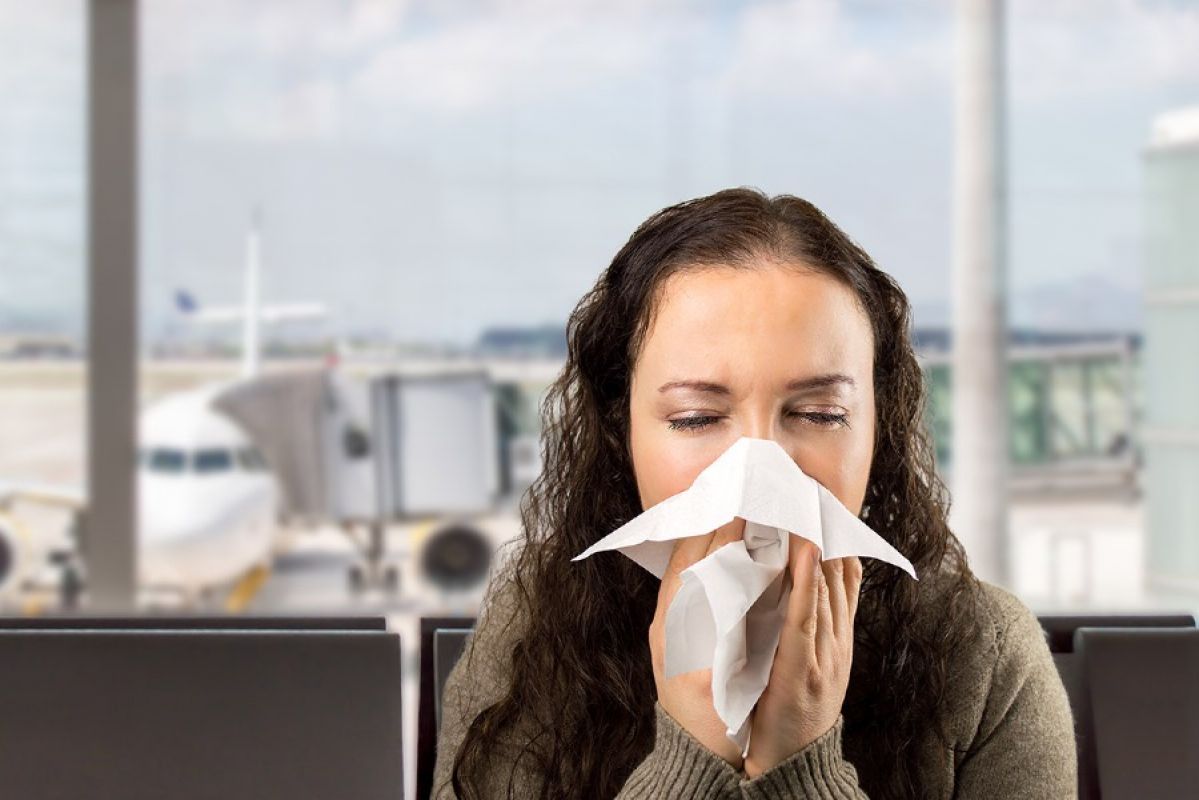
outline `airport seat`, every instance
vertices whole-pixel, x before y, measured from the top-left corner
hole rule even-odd
[[[442,693],[445,681],[464,648],[475,621],[475,617],[425,617],[420,620],[420,676],[417,745],[417,800],[426,800],[431,796],[433,772],[436,760],[436,744],[440,726]]]
[[[66,629],[111,630],[326,630],[368,630],[385,631],[388,627],[384,616],[339,616],[257,615],[249,616],[227,615],[168,615],[148,614],[136,616],[62,615],[27,617],[0,617],[0,630],[43,630]]]
[[[1104,800],[1150,800],[1194,796],[1199,777],[1199,628],[1095,628],[1081,627],[1075,633],[1075,652],[1081,657],[1083,690],[1087,697],[1085,725],[1090,735],[1085,743],[1089,752],[1090,780]]]
[[[220,798],[227,800],[299,800],[335,797],[398,800],[404,796],[400,635],[383,630],[283,628],[277,619],[261,629],[192,628],[192,618],[174,627],[122,628],[56,626],[0,628],[0,795],[5,798]]]
[[[1124,669],[1123,682],[1138,674],[1133,665],[1138,659],[1138,644],[1157,649],[1154,656],[1140,665],[1146,675],[1154,675],[1159,686],[1179,682],[1177,660],[1190,658],[1191,675],[1199,666],[1199,650],[1188,656],[1191,639],[1179,650],[1182,641],[1169,638],[1181,629],[1185,636],[1199,637],[1194,615],[1182,614],[1043,614],[1038,617],[1068,696],[1074,716],[1079,775],[1079,797],[1083,800],[1100,797],[1101,778],[1109,765],[1100,770],[1099,759],[1114,751],[1113,730],[1127,740],[1126,721],[1119,719],[1120,707],[1112,705],[1108,685],[1100,682]],[[419,719],[418,724],[417,797],[424,800],[431,794],[437,735],[440,725],[440,701],[445,679],[460,654],[475,620],[471,617],[421,619],[421,662]],[[1199,736],[1199,717],[1184,722],[1174,721],[1175,728],[1190,723],[1191,736]],[[1184,692],[1199,693],[1199,684],[1192,680],[1187,686],[1176,685],[1180,697]],[[1097,702],[1102,711],[1098,720],[1094,720],[1096,692],[1107,692]],[[1189,700],[1191,713],[1199,715],[1199,694]],[[1117,638],[1098,636],[1099,632],[1113,632]],[[1105,659],[1114,652],[1115,667]],[[1103,796],[1108,800],[1114,795],[1106,790]],[[1087,647],[1094,640],[1101,644]],[[1167,647],[1160,644],[1164,635]],[[1141,797],[1155,796],[1142,792]],[[1099,656],[1092,655],[1101,648]]]
[[[1091,707],[1093,692],[1085,682],[1084,654],[1075,650],[1076,636],[1080,629],[1160,629],[1195,628],[1196,623],[1194,615],[1180,613],[1151,615],[1135,614],[1042,614],[1038,616],[1050,650],[1069,699],[1074,718],[1076,746],[1078,761],[1079,799],[1099,798],[1098,767],[1093,743],[1095,735],[1091,723]]]

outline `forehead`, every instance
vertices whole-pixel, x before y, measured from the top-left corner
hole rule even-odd
[[[639,355],[636,371],[694,377],[715,372],[731,380],[747,370],[759,375],[777,373],[789,379],[820,371],[840,371],[852,375],[861,382],[870,378],[873,361],[873,338],[869,320],[859,306],[854,291],[830,276],[816,271],[766,263],[749,268],[718,267],[686,270],[673,274],[660,288],[657,310]]]

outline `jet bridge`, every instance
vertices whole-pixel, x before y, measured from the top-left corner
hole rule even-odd
[[[477,582],[486,577],[491,555],[491,543],[466,520],[493,511],[498,501],[502,454],[494,387],[486,368],[417,371],[391,370],[367,376],[352,376],[334,368],[273,373],[237,383],[214,399],[213,406],[239,423],[260,449],[281,485],[283,522],[313,525],[332,523],[340,526],[353,538],[355,528],[366,529],[366,544],[360,544],[362,562],[351,570],[351,583],[357,588],[374,583],[394,590],[398,582],[398,570],[385,562],[387,525],[433,517],[451,517],[444,548],[435,536],[425,548],[453,549],[425,569],[435,581],[447,576],[445,560],[457,562],[447,585]]]

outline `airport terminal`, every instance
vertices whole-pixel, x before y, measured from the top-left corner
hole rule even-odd
[[[833,430],[753,427],[735,412],[705,432],[662,428],[671,463],[693,467],[653,487],[644,427],[628,435],[638,475],[615,475],[601,446],[615,417],[587,413],[610,386],[623,386],[626,421],[637,419],[636,387],[600,351],[625,337],[617,316],[640,258],[671,274],[653,212],[733,186],[798,195],[825,210],[905,291],[920,397],[885,394],[889,372],[874,362],[875,399],[918,404],[908,433],[950,498],[945,524],[972,572],[1037,621],[1035,642],[991,643],[989,670],[1026,658],[1046,667],[1006,701],[980,687],[977,731],[1039,725],[1022,744],[977,735],[965,761],[951,764],[945,797],[1184,798],[1199,779],[1199,368],[1199,66],[1182,31],[1199,31],[1199,8],[1149,3],[920,2],[904,8],[870,2],[536,4],[528,2],[57,0],[42,7],[0,0],[0,720],[0,796],[19,798],[452,798],[474,755],[504,752],[489,728],[537,706],[537,664],[579,686],[621,673],[628,685],[563,696],[554,721],[562,742],[596,741],[597,752],[545,772],[569,796],[675,797],[941,796],[931,775],[913,774],[909,794],[879,779],[860,742],[879,723],[854,701],[867,673],[847,673],[849,699],[832,707],[841,772],[823,774],[829,725],[758,771],[753,742],[725,711],[749,684],[757,716],[768,669],[753,677],[759,647],[777,664],[791,630],[762,605],[799,585],[782,564],[807,540],[830,561],[865,555],[865,591],[882,592],[881,548],[918,559],[887,517],[855,513],[817,454],[837,441]],[[687,612],[661,601],[666,646],[696,648],[666,664],[711,669],[716,741],[682,715],[643,642],[619,638],[658,612],[598,586],[666,588],[682,540],[741,520],[740,571],[717,576],[719,548],[679,580]],[[740,436],[775,439],[796,457],[814,529],[775,516],[800,501],[748,503],[735,515],[704,492],[681,492],[718,451],[702,450],[740,419]],[[539,568],[525,601],[553,613],[505,658],[494,657],[499,615],[479,616],[515,564]],[[689,534],[663,523],[627,554],[570,561],[575,587],[547,566],[571,544],[671,510],[704,524]],[[636,726],[601,741],[567,722],[567,711],[637,694]],[[1072,72],[1111,36],[1128,64],[1166,48],[1145,74],[1098,69],[1081,89]],[[768,309],[706,319],[704,328],[767,331]],[[506,700],[472,705],[502,667],[525,665]],[[605,497],[639,485],[643,507],[624,515],[574,495]],[[783,486],[761,464],[745,468],[742,492]],[[722,601],[713,586],[757,581],[748,601]],[[583,463],[611,487],[567,483],[564,473]],[[847,635],[866,665],[873,641],[860,620]],[[619,712],[599,708],[589,723],[610,736]],[[702,344],[670,364],[719,362]],[[779,533],[782,559],[766,579],[770,535]],[[923,559],[912,595],[936,590]],[[498,755],[475,790],[505,775]],[[610,738],[612,758],[654,750],[603,770]],[[579,668],[571,636],[595,659]],[[629,618],[592,613],[601,601]]]

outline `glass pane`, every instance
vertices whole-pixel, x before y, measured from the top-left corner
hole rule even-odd
[[[87,340],[84,288],[85,109],[84,94],[84,6],[80,0],[51,0],[41,3],[0,0],[0,495],[15,498],[12,507],[0,510],[0,549],[9,554],[0,568],[0,613],[37,613],[60,606],[63,569],[47,562],[52,550],[73,551],[77,511],[82,507],[86,474]]]

